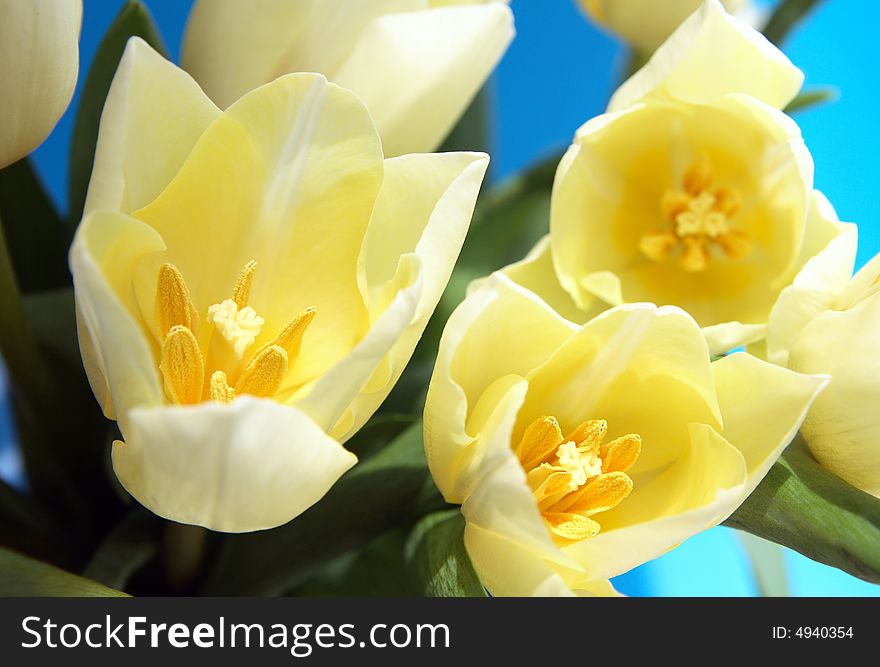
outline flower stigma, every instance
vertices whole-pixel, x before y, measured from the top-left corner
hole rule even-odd
[[[738,190],[728,187],[715,185],[715,175],[709,158],[704,155],[695,161],[685,173],[681,190],[668,190],[663,194],[660,204],[666,227],[643,234],[639,244],[642,254],[650,260],[657,262],[662,261],[678,250],[678,265],[685,271],[694,273],[707,270],[712,257],[711,248],[719,248],[722,253],[732,259],[741,259],[751,252],[751,240],[746,231],[731,229],[731,220],[741,208],[742,197]]]

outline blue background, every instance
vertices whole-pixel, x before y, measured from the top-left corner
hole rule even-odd
[[[586,22],[572,0],[513,0],[518,35],[495,76],[497,127],[493,157],[496,178],[511,175],[541,156],[566,147],[578,125],[603,111],[626,60],[624,47]],[[807,84],[834,84],[842,92],[838,101],[796,116],[816,162],[816,186],[827,194],[843,219],[860,223],[860,264],[880,251],[880,231],[875,221],[878,142],[875,123],[880,77],[877,73],[873,30],[880,18],[880,8],[871,0],[826,0],[792,36],[784,50],[807,75]],[[718,527],[697,536],[670,553],[615,580],[619,590],[632,595],[755,595],[757,590],[748,561],[734,531]],[[879,595],[880,586],[873,586],[791,552],[785,552],[789,589],[792,595]],[[77,97],[48,140],[33,154],[39,172],[60,210],[65,208],[67,157]],[[124,0],[85,0],[81,47],[80,87],[102,36],[121,7]],[[176,59],[191,2],[187,0],[147,0],[171,55]],[[13,449],[9,414],[0,409],[0,475],[15,480],[20,464]],[[6,406],[4,385],[0,377],[0,406]]]

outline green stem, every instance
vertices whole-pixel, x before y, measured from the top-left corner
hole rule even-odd
[[[175,523],[168,523],[165,530],[163,549],[163,561],[169,586],[172,592],[180,594],[191,591],[198,580],[204,559],[208,531],[202,527]]]

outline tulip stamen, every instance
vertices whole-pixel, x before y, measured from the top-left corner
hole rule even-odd
[[[642,254],[650,260],[659,262],[670,256],[674,250],[679,249],[678,260],[679,267],[688,272],[701,272],[708,268],[712,255],[711,248],[717,248],[730,259],[741,259],[751,252],[751,239],[745,231],[731,229],[730,221],[740,209],[742,198],[738,191],[724,186],[715,186],[715,176],[709,158],[703,154],[685,173],[681,190],[667,190],[661,199],[660,205],[667,227],[643,234],[639,246]]]
[[[600,530],[600,524],[590,517],[615,507],[627,497],[633,488],[633,481],[625,472],[636,462],[641,450],[641,437],[635,434],[628,434],[604,444],[608,423],[604,420],[587,420],[564,437],[555,417],[544,416],[530,423],[514,451],[527,475],[527,480],[536,503],[552,536],[562,544],[595,536]]]
[[[248,303],[257,265],[255,261],[249,261],[239,276],[232,291],[232,296],[208,308],[206,319],[231,347],[237,360],[231,368],[217,369],[215,365],[228,366],[228,360],[215,363],[213,372],[206,368],[206,358],[194,333],[199,317],[181,272],[171,263],[162,264],[159,271],[155,307],[156,325],[161,337],[160,368],[169,400],[175,404],[194,404],[206,399],[227,404],[242,394],[269,398],[277,394],[287,373],[299,355],[304,335],[318,311],[313,307],[305,308],[291,320],[272,341],[263,345],[246,360],[245,355],[260,334],[265,322]],[[243,370],[238,373],[238,361],[243,363]],[[227,371],[231,371],[232,386]]]
[[[195,404],[201,400],[204,377],[204,360],[195,337],[191,330],[181,325],[174,325],[165,337],[162,345],[160,368],[164,378],[166,391],[175,404]]]

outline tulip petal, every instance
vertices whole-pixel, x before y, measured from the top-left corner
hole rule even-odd
[[[480,433],[471,428],[486,429],[487,418],[474,419],[473,415],[484,396],[500,378],[510,378],[504,386],[495,385],[493,392],[496,399],[507,395],[523,377],[546,360],[566,337],[572,334],[576,327],[563,319],[532,293],[514,284],[502,274],[495,274],[473,293],[454,311],[445,328],[429,390],[425,414],[425,438],[426,452],[433,476],[439,488],[449,502],[461,502],[473,479],[459,480],[459,470]],[[513,408],[514,414],[522,400],[521,395]],[[477,443],[478,449],[487,443]],[[505,447],[510,448],[509,436]],[[492,407],[484,411],[491,414]]]
[[[389,14],[375,19],[365,28],[347,60],[333,77],[334,81],[358,94],[368,106],[379,130],[386,155],[431,151],[442,141],[500,59],[513,36],[513,17],[509,8],[500,2],[479,5],[448,7],[419,12]]]
[[[130,277],[143,257],[164,250],[164,244],[156,232],[142,222],[119,213],[97,212],[86,216],[81,225],[71,249],[70,260],[76,295],[78,333],[84,364],[91,386],[107,417],[125,424],[127,411],[132,407],[161,405],[165,399],[155,357],[147,342],[142,325],[136,319],[137,310],[132,299]]]
[[[182,64],[200,83],[218,105],[225,108],[249,91],[290,72],[318,72],[332,78],[350,51],[358,35],[371,20],[386,13],[425,9],[425,0],[371,0],[367,2],[340,2],[336,0],[254,0],[244,3],[239,0],[200,0],[194,5],[188,20],[182,50]]]
[[[363,239],[382,179],[383,161],[378,136],[365,107],[355,96],[315,74],[291,74],[252,91],[228,108],[203,134],[177,176],[154,202],[135,214],[162,234],[169,251],[141,269],[136,285],[140,303],[148,313],[155,295],[155,277],[162,262],[173,262],[186,278],[194,305],[201,312],[230,296],[240,271],[253,260],[258,264],[248,302],[265,321],[254,349],[274,339],[297,314],[312,306],[318,311],[302,342],[301,351],[288,379],[301,386],[319,376],[349,352],[368,327],[367,314],[357,282],[356,268]]]
[[[318,501],[341,475],[356,463],[356,457],[327,435],[302,412],[271,400],[243,396],[228,405],[210,402],[184,407],[137,408],[131,411],[125,441],[113,443],[113,467],[123,486],[141,503],[155,513],[171,520],[226,532],[242,532],[272,528],[287,522]]]
[[[582,324],[606,309],[606,305],[597,299],[593,300],[592,306],[586,309],[580,308],[560,283],[554,268],[549,234],[537,243],[523,260],[509,265],[502,270],[512,281],[533,292],[558,313],[572,322]],[[483,281],[479,280],[473,282],[469,290],[474,289]]]
[[[858,238],[858,231],[856,225],[848,225],[846,230],[828,244],[824,250],[809,260],[790,286],[782,292],[771,313],[767,338],[768,360],[778,365],[787,366],[790,352],[805,327],[823,312],[835,309],[849,284],[856,258]]]
[[[802,428],[802,433],[812,453],[821,464],[856,487],[880,498],[880,453],[877,411],[878,401],[877,380],[880,375],[880,357],[877,353],[877,333],[880,329],[880,295],[875,294],[842,312],[829,311],[820,315],[805,327],[791,352],[789,365],[792,369],[806,373],[828,373],[832,379],[828,387],[816,400]]]
[[[664,96],[696,103],[703,103],[733,92],[745,94],[781,109],[798,93],[805,77],[781,51],[756,30],[726,12],[718,0],[707,0],[699,10],[684,22],[656,52],[648,63],[617,90],[609,105],[610,112],[634,105],[648,96]]]
[[[743,454],[746,462],[748,479],[739,502],[745,499],[763,478],[797,433],[811,406],[828,383],[828,377],[821,375],[804,375],[767,363],[745,353],[736,353],[713,363],[719,401],[724,417],[724,437]],[[755,400],[755,387],[760,387],[760,400]]]
[[[386,160],[384,179],[362,249],[359,268],[359,282],[373,320],[380,315],[395,292],[391,287],[402,258],[418,259],[421,287],[415,309],[405,330],[400,331],[381,365],[349,405],[348,430],[333,434],[343,442],[361,427],[385,399],[405,368],[447,284],[467,232],[480,186],[488,164],[488,155],[474,153],[446,153],[403,156]]]
[[[648,304],[631,304],[618,307],[593,319],[565,341],[548,361],[529,375],[529,394],[519,414],[513,441],[520,437],[523,429],[542,415],[551,414],[557,418],[564,433],[587,419],[606,419],[609,426],[608,440],[630,433],[640,434],[645,445],[634,471],[661,466],[677,456],[678,441],[686,437],[686,424],[692,421],[720,426],[721,421],[706,344],[693,319],[675,307],[658,308]]]
[[[188,75],[158,54],[142,39],[134,37],[129,40],[110,88],[101,119],[94,165],[84,211],[107,210],[131,213],[153,201],[178,172],[198,139],[220,112]]]
[[[3,92],[2,117],[0,124],[0,169],[24,157],[42,143],[53,129],[69,104],[75,89],[79,65],[78,40],[82,15],[82,0],[43,0],[39,3],[29,0],[4,0],[0,5],[0,88]]]
[[[709,426],[694,423],[691,427],[688,446],[670,467],[650,480],[640,480],[638,475],[632,475],[635,487],[631,495],[615,509],[601,515],[602,530],[597,536],[562,548],[566,554],[582,563],[589,563],[591,577],[599,579],[616,576],[663,554],[690,537],[719,523],[732,513],[744,497],[743,491],[746,481],[746,465],[742,454]]]
[[[737,347],[751,345],[763,339],[767,330],[767,325],[761,324],[744,324],[740,322],[727,322],[703,328],[703,334],[707,342],[711,356],[724,354]]]

